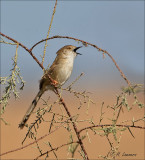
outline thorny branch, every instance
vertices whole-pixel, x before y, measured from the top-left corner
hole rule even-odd
[[[85,130],[99,127],[108,127],[113,125],[111,124],[105,124],[101,125],[94,125],[83,128],[80,130],[79,129],[79,133],[80,133]],[[130,128],[131,127],[132,128],[145,129],[145,127],[138,126],[130,125],[124,125],[116,124],[117,127]]]
[[[3,156],[7,154],[21,150],[26,148],[43,139],[56,131],[60,128],[64,126],[62,125],[66,122],[64,122],[55,129],[47,134],[45,134],[45,135],[30,143],[24,146],[17,148],[13,150],[8,151],[4,153],[0,154],[0,156]],[[78,131],[78,133],[80,133],[85,130],[94,128],[99,127],[108,127],[113,125],[111,124],[106,124],[102,125],[94,125],[83,128]],[[129,127],[134,128],[145,129],[145,127],[130,125],[117,125],[115,126],[120,127],[131,128]],[[58,147],[52,149],[55,150],[56,150],[64,146],[71,144],[71,142],[70,143],[64,144]],[[37,159],[47,153],[43,153],[43,154],[37,157],[36,159]],[[77,142],[72,142],[73,143],[79,143],[79,141],[75,141]],[[51,150],[49,151],[47,152],[49,152],[53,151]]]
[[[60,38],[65,38],[70,39],[81,42],[86,46],[89,45],[96,48],[97,50],[102,52],[104,56],[104,54],[106,54],[111,58],[116,67],[120,73],[121,75],[130,87],[130,83],[124,74],[119,67],[114,59],[107,51],[102,49],[95,45],[90,43],[76,38],[65,36],[55,36],[45,39],[42,40],[38,42],[33,46],[29,49],[21,43],[6,35],[0,32],[1,35],[6,38],[12,41],[20,46],[26,50],[33,58],[39,65],[42,69],[44,69],[43,64],[39,62],[37,58],[36,58],[32,52],[33,48],[37,46],[39,44],[43,42],[51,39]],[[73,126],[75,132],[78,139],[78,141],[76,143],[80,144],[81,148],[85,155],[85,159],[89,159],[86,151],[84,147],[84,145],[80,136],[80,133],[85,130],[90,129],[97,127],[108,127],[113,125],[111,124],[107,124],[103,125],[99,124],[100,125],[94,125],[83,128],[80,130],[77,129],[75,122],[74,122],[70,113],[63,99],[60,95],[57,89],[56,90],[56,94],[57,94],[59,98],[61,103],[66,111],[67,115],[68,115],[71,122]],[[29,144],[11,151],[6,152],[1,154],[0,156],[23,149],[37,142],[47,136],[54,132],[59,128],[62,127],[65,122],[64,123],[60,123],[62,124],[56,129],[45,135],[39,138],[33,142]],[[145,127],[138,126],[132,125],[119,125],[115,124],[115,126],[119,127],[130,128],[130,127],[134,128],[145,129]],[[70,143],[64,144],[56,148],[51,149],[51,150],[46,152],[37,157],[42,157],[40,156],[44,154],[48,154],[48,152],[50,152],[54,150],[62,147],[69,144]],[[52,82],[53,85],[55,85],[52,80],[51,77],[49,77]],[[118,114],[120,114],[120,109]],[[118,120],[118,117],[117,118]]]
[[[4,153],[0,154],[0,156],[3,156],[7,154],[21,150],[28,147],[29,146],[30,146],[39,141],[43,139],[49,135],[55,132],[60,128],[64,126],[62,125],[65,123],[63,123],[57,127],[55,127],[57,128],[48,133],[39,138],[32,142],[24,146],[17,148],[13,150],[8,151]]]
[[[91,43],[87,42],[86,41],[71,37],[67,36],[62,36],[56,35],[58,36],[49,37],[51,38],[44,39],[38,42],[34,45],[32,47],[30,50],[32,51],[34,47],[35,47],[39,44],[47,40],[58,38],[72,39],[73,40],[77,41],[82,42],[83,45],[86,46],[90,45],[91,46],[97,49],[97,50],[102,52],[104,56],[105,53],[106,54],[110,57],[113,62],[120,73],[121,75],[127,83],[129,85],[130,85],[130,81],[127,79],[125,75],[122,71],[117,64],[115,60],[111,55],[110,53],[109,53],[105,50],[98,47],[98,46]]]
[[[50,150],[46,152],[45,152],[34,159],[36,160],[41,157],[49,153],[50,152],[51,152],[55,150],[57,151],[59,149],[65,146],[67,146],[74,143],[78,143],[79,145],[79,141],[74,141],[76,142],[71,142],[64,144],[61,145]]]
[[[17,44],[19,44],[19,46],[20,46],[28,52],[39,65],[43,70],[44,68],[42,64],[41,64],[31,51],[30,49],[29,49],[21,43],[14,39],[0,32],[0,36],[1,35],[6,38],[12,41]]]
[[[122,71],[117,64],[115,60],[111,55],[112,54],[109,54],[106,50],[102,49],[95,45],[91,43],[75,38],[66,36],[55,36],[45,39],[42,40],[38,42],[29,49],[22,44],[15,40],[7,36],[0,32],[0,34],[4,37],[5,37],[10,40],[11,40],[16,43],[19,43],[20,46],[30,53],[30,54],[33,58],[39,65],[42,69],[44,69],[43,65],[39,62],[37,58],[32,54],[32,51],[34,48],[35,47],[39,44],[47,40],[58,38],[72,39],[76,41],[82,42],[84,46],[85,44],[85,46],[89,45],[95,48],[99,51],[100,51],[104,54],[107,54],[112,60],[116,67],[120,73],[121,75],[130,87],[130,85],[131,85],[129,80],[127,79],[125,75]]]
[[[19,46],[20,46],[30,53],[30,54],[33,58],[39,65],[43,70],[44,68],[40,62],[38,60],[33,54],[31,51],[31,48],[30,50],[22,44],[15,40],[7,36],[0,32],[0,34],[8,39],[13,41],[14,42],[19,44]],[[86,152],[81,139],[79,134],[77,134],[77,128],[74,122],[73,125],[73,126],[79,141],[81,148],[83,151],[86,157],[87,160],[88,158],[87,152]],[[65,103],[61,97],[60,96],[60,100],[66,111],[69,116],[70,118],[71,116],[67,108]],[[53,80],[49,75],[50,80],[51,80],[53,85],[55,86],[54,82],[53,84]],[[57,93],[59,96],[58,90]],[[70,120],[72,121],[72,117]]]
[[[85,159],[88,160],[89,159],[86,151],[84,145],[80,136],[80,133],[79,133],[77,128],[75,122],[73,122],[72,117],[63,99],[60,95],[57,89],[56,88],[56,93],[58,96],[62,105],[64,106],[64,108],[66,111],[68,115],[69,116],[73,126],[75,132],[77,137],[82,150],[83,151],[85,155]]]

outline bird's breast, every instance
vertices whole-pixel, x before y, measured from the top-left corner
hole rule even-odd
[[[60,84],[62,85],[67,81],[70,76],[72,72],[74,59],[72,58],[67,58],[62,60],[64,61],[60,63],[59,66],[59,73],[57,74],[57,78]]]

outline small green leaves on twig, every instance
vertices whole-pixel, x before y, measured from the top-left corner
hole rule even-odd
[[[71,153],[71,157],[74,158],[74,154],[75,154],[77,149],[79,145],[78,143],[70,143],[69,147],[68,148],[68,152]],[[85,135],[81,137],[81,140],[85,139],[87,137]],[[70,138],[70,142],[73,142],[73,140],[71,136]]]
[[[17,44],[16,51],[14,58],[12,58],[13,62],[13,66],[14,66],[11,70],[11,75],[7,77],[0,77],[0,84],[4,85],[6,86],[4,91],[3,91],[4,93],[1,98],[0,100],[0,104],[2,104],[1,115],[4,113],[5,109],[8,104],[8,100],[10,99],[12,92],[15,98],[17,98],[19,97],[19,93],[17,89],[17,84],[20,83],[20,85],[21,85],[19,89],[22,90],[24,86],[25,82],[23,79],[23,78],[20,74],[20,69],[17,65],[18,54],[17,53],[18,46]]]
[[[72,87],[84,74],[83,72],[68,86],[68,87],[64,89],[61,89],[67,91],[71,93],[78,99],[79,99],[80,102],[80,106],[77,108],[80,109],[82,105],[84,102],[84,104],[87,103],[87,107],[86,112],[88,115],[88,111],[89,109],[90,103],[95,104],[88,94],[90,94],[90,92],[85,91],[79,92],[75,91]],[[81,97],[82,99],[83,97],[83,103],[82,103]]]
[[[122,87],[122,89],[124,93],[128,93],[130,95],[131,94],[140,93],[138,92],[142,92],[145,90],[141,87],[144,85],[140,84],[134,84],[136,85],[132,85],[127,87]]]
[[[122,87],[122,89],[123,93],[130,94],[128,95],[133,94],[133,97],[135,101],[134,101],[133,105],[138,105],[139,108],[143,108],[144,106],[144,104],[139,101],[136,95],[136,93],[143,92],[144,92],[144,88],[142,86],[144,85],[140,84],[134,84],[136,85],[132,85],[125,88],[126,87]],[[125,97],[124,96],[124,101],[127,107],[128,107],[128,104],[125,102],[127,102]]]
[[[103,116],[105,112],[103,112],[104,101],[103,103],[102,101],[101,111],[100,120],[99,121],[99,125],[100,125],[103,119]]]

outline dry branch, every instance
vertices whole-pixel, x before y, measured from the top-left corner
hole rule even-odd
[[[52,39],[59,38],[63,38],[70,39],[81,42],[86,46],[89,45],[95,48],[99,51],[100,51],[104,54],[107,54],[111,59],[120,73],[121,75],[130,87],[130,83],[129,81],[121,70],[112,56],[105,50],[104,50],[93,44],[76,38],[65,36],[55,36],[45,39],[42,40],[38,42],[29,49],[21,43],[6,35],[0,32],[0,36],[1,35],[6,38],[12,41],[17,44],[23,48],[29,53],[42,69],[44,69],[43,64],[39,62],[40,61],[36,58],[32,52],[33,49],[39,44],[45,41]],[[77,129],[75,122],[74,122],[66,104],[63,99],[60,95],[56,87],[56,92],[55,92],[59,98],[59,99],[65,110],[71,122],[78,140],[78,141],[74,143],[76,143],[80,144],[80,146],[85,155],[85,159],[87,159],[88,160],[89,158],[81,138],[80,133],[85,130],[90,129],[97,127],[107,127],[112,126],[112,124],[96,125],[94,125],[83,128],[80,130]],[[2,156],[16,151],[21,150],[41,140],[52,133],[59,129],[61,127],[62,127],[65,122],[64,122],[54,130],[49,133],[48,133],[34,141],[33,142],[26,145],[22,147],[6,152],[1,154],[0,156]],[[138,126],[132,125],[117,125],[117,124],[114,126],[121,127],[130,128],[130,127],[134,128],[145,129],[145,127]],[[38,158],[47,153],[62,147],[68,145],[69,143],[65,144],[62,144],[61,146],[51,149],[51,150],[44,153],[37,157]],[[49,76],[49,79],[52,81],[52,85],[56,86],[55,85],[52,78]]]

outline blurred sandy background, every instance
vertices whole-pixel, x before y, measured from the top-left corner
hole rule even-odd
[[[24,138],[26,133],[26,129],[22,130],[18,129],[18,124],[22,118],[28,106],[31,101],[32,97],[31,95],[26,95],[30,97],[26,101],[24,97],[20,100],[11,102],[11,105],[8,107],[4,117],[10,124],[9,126],[5,126],[2,122],[1,125],[1,153],[17,148],[22,146],[21,143]],[[121,137],[121,141],[119,150],[120,154],[116,159],[144,159],[144,131],[139,129],[135,129],[131,128],[131,132],[132,131],[135,138],[132,137],[128,130],[125,131]],[[91,143],[90,144],[88,138],[85,139],[84,142],[85,147],[90,159],[98,159],[98,155],[106,155],[108,152],[110,147],[108,142],[106,138],[98,135],[94,135],[90,130],[89,135]],[[72,97],[63,96],[65,100],[66,98],[66,103],[70,111],[73,115],[80,114],[80,119],[88,119],[92,117],[96,123],[96,125],[99,120],[100,115],[101,101],[98,95],[92,95],[98,99],[96,105],[91,105],[89,109],[89,115],[85,114],[86,108],[82,107],[79,111],[77,108],[79,103],[71,101]],[[69,142],[69,133],[63,128],[61,128],[51,135],[48,136],[39,142],[40,148],[44,151],[51,149],[43,142],[51,142],[52,147],[56,147],[64,143]],[[20,151],[14,152],[2,157],[2,159],[32,159],[37,157],[41,153],[35,148],[36,144],[28,147]],[[122,112],[119,121],[130,120],[134,117],[136,119],[143,117],[143,109],[138,110],[136,106],[132,111],[128,112],[125,108],[124,111],[124,115]],[[48,133],[49,127],[48,123],[44,122],[44,123],[40,125],[37,136],[38,138]],[[56,152],[59,159],[63,159],[70,158],[71,154],[68,155],[67,147],[64,147]],[[110,104],[114,103],[111,96],[104,96],[105,104]],[[105,113],[104,117],[108,118],[112,118],[112,111],[107,110],[104,108]],[[82,122],[78,125],[78,129],[91,125],[86,122]],[[61,113],[59,106],[52,109],[57,113]],[[124,152],[128,154],[136,154],[136,156],[122,156]],[[31,139],[27,139],[24,144],[25,145],[34,141]],[[54,153],[49,153],[49,159],[55,158]],[[101,124],[110,124],[110,121],[105,119]],[[33,115],[29,121],[29,123],[34,121],[35,116]],[[51,120],[53,116],[49,117],[45,116],[45,120]],[[81,158],[77,151],[75,158]],[[143,125],[143,123],[137,123],[137,125]],[[85,135],[85,131],[80,134]],[[52,131],[54,128],[52,126]]]
[[[107,50],[114,58],[119,66],[131,82],[140,84],[144,83],[144,6],[143,2],[131,1],[124,2],[104,1],[78,1],[80,2],[73,1],[69,2],[63,1],[59,1],[57,6],[55,15],[50,34],[50,36],[57,35],[66,35],[82,39],[97,45],[103,49]],[[126,86],[125,81],[121,77],[111,60],[107,56],[104,60],[101,53],[91,47],[84,47],[79,50],[83,55],[76,58],[72,75],[70,79],[64,87],[68,86],[82,71],[84,74],[74,86],[75,91],[88,91],[92,93],[90,95],[96,105],[90,104],[88,116],[86,113],[87,104],[78,109],[80,101],[67,92],[63,92],[63,97],[72,115],[80,114],[79,120],[93,118],[97,125],[100,117],[101,104],[104,102],[104,107],[115,104],[116,96],[120,94],[122,86]],[[46,2],[48,1],[24,1],[20,2],[14,1],[1,1],[1,32],[23,43],[29,48],[38,41],[46,37],[55,1]],[[10,125],[4,125],[1,121],[1,153],[23,146],[21,143],[26,133],[26,129],[22,130],[18,129],[18,125],[30,104],[38,91],[39,81],[42,75],[42,71],[35,61],[31,58],[29,54],[19,47],[18,50],[18,65],[21,70],[21,74],[26,82],[24,89],[20,94],[20,98],[15,102],[13,95],[9,103],[3,117]],[[130,128],[135,138],[132,137],[128,130],[124,131],[122,136],[119,150],[120,154],[116,159],[144,159],[144,130]],[[90,143],[86,137],[84,143],[85,147],[90,159],[98,159],[98,155],[106,155],[109,150],[109,144],[105,137],[101,137],[89,131]],[[12,67],[12,62],[11,58],[15,55],[15,46],[10,46],[1,44],[1,76],[8,76]],[[39,142],[41,148],[43,152],[51,149],[43,142],[50,141],[53,148],[69,141],[69,135],[64,128],[61,128],[53,134],[47,137]],[[70,44],[80,46],[77,42],[66,40],[61,40],[57,39],[48,42],[44,64],[45,67],[54,60],[56,51],[63,46]],[[3,156],[2,159],[34,159],[40,154],[35,144],[22,150]],[[139,109],[136,105],[129,113],[125,108],[118,121],[137,119],[143,117],[144,113],[144,109]],[[59,159],[64,159],[72,157],[67,150],[67,146],[56,152]],[[40,137],[48,132],[49,127],[47,123],[43,123],[39,129],[37,137]],[[44,44],[41,44],[35,48],[33,52],[41,62],[40,54],[43,54]],[[106,118],[111,118],[113,114],[111,110],[105,108],[104,120],[102,124],[112,123]],[[48,91],[42,98],[51,97],[49,103],[57,99],[54,93]],[[53,112],[61,113],[60,105],[53,107]],[[90,124],[82,122],[78,126],[78,130]],[[144,96],[142,92],[138,96],[140,101],[144,102]],[[136,154],[136,156],[122,156],[124,152],[127,154]],[[55,159],[54,154],[50,152],[49,159]],[[27,139],[24,145],[28,144],[34,140]],[[33,115],[29,121],[29,123],[33,122],[35,115]],[[45,118],[50,121],[52,117],[46,115]],[[75,158],[81,158],[77,151]],[[143,122],[140,122],[135,125],[143,125]],[[37,107],[42,107],[41,101]],[[87,132],[83,131],[80,135],[83,135]],[[4,88],[2,85],[1,94]],[[130,102],[133,100],[130,97]]]

